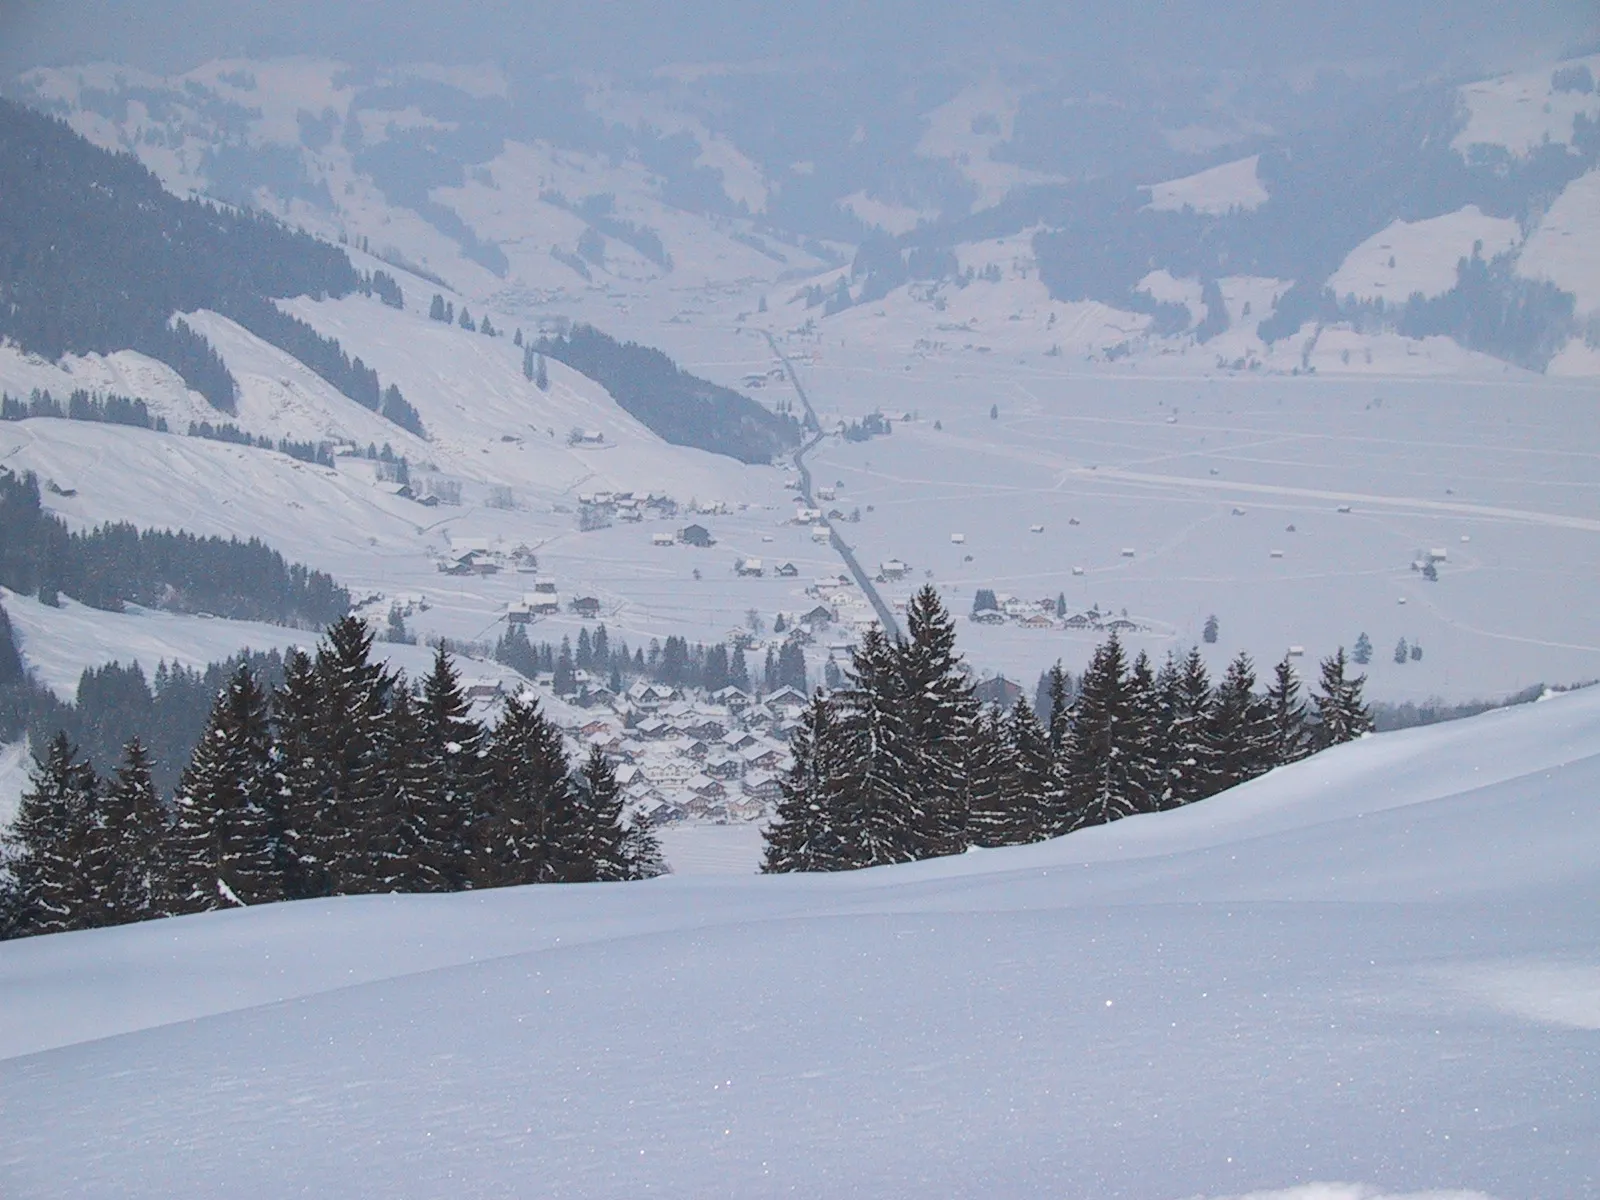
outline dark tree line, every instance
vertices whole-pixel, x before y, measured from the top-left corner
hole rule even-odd
[[[209,421],[191,422],[187,430],[187,436],[262,449],[275,450],[301,461],[330,467],[334,465],[332,444],[324,441],[309,441],[299,442],[286,438],[272,439],[264,435],[253,435],[231,423],[221,423],[214,425]]]
[[[530,641],[523,625],[511,625],[495,644],[494,658],[529,678],[551,674],[553,691],[564,696],[605,687],[616,694],[634,681],[644,680],[690,690],[715,692],[732,685],[747,693],[770,692],[787,685],[804,692],[808,683],[803,649],[795,642],[786,642],[777,650],[769,645],[761,672],[753,677],[743,649],[718,643],[708,646],[673,635],[662,641],[653,638],[648,647],[630,648],[625,639],[613,641],[602,623],[592,635],[586,625],[581,629],[575,646],[568,636],[559,643]],[[576,672],[585,670],[595,682],[593,687],[579,686]]]
[[[164,418],[152,417],[145,401],[112,394],[104,395],[92,394],[83,389],[73,390],[64,406],[47,390],[34,389],[26,401],[6,394],[0,395],[0,421],[19,421],[34,418],[66,419],[100,423],[116,424],[165,432],[168,426]]]
[[[170,790],[197,743],[216,694],[238,667],[247,666],[265,685],[276,686],[284,667],[279,652],[246,652],[198,670],[162,661],[149,677],[137,662],[127,665],[115,662],[83,670],[72,703],[64,702],[24,670],[5,609],[0,609],[0,741],[12,741],[25,736],[33,747],[45,746],[56,733],[65,733],[89,763],[106,767],[116,762],[127,742],[137,738],[149,753],[151,774],[162,793]]]
[[[11,936],[84,928],[289,899],[390,892],[441,892],[532,883],[644,879],[665,870],[654,835],[640,819],[625,823],[615,773],[597,749],[574,770],[557,729],[530,698],[512,696],[492,729],[473,719],[449,656],[441,647],[430,673],[417,687],[371,658],[372,634],[361,621],[349,616],[331,626],[313,655],[291,650],[278,687],[266,689],[247,664],[238,667],[214,700],[206,726],[168,803],[152,781],[149,752],[138,738],[128,741],[114,775],[101,779],[62,732],[43,745],[8,838],[4,908]]]
[[[620,343],[589,325],[575,325],[566,336],[544,336],[532,347],[535,353],[554,358],[601,384],[623,409],[669,443],[690,446],[726,455],[747,463],[765,463],[798,443],[800,430],[792,417],[776,414],[739,393],[685,372],[663,352],[631,342]]]
[[[37,476],[0,471],[0,585],[55,605],[63,594],[90,606],[120,612],[125,602],[175,611],[199,611],[225,617],[320,627],[349,611],[350,594],[325,573],[291,562],[253,537],[248,542],[169,531],[140,530],[128,523],[109,524],[85,531],[70,531],[61,519],[43,510]]]
[[[1320,683],[1309,707],[1287,656],[1262,694],[1251,661],[1241,653],[1214,686],[1197,649],[1156,669],[1143,652],[1131,661],[1115,634],[1097,649],[1075,690],[1058,664],[1048,676],[1044,720],[1020,698],[1008,711],[978,704],[955,651],[954,625],[931,585],[917,593],[907,612],[908,638],[893,643],[876,629],[864,637],[843,690],[816,694],[792,745],[794,758],[774,824],[766,832],[765,872],[843,870],[959,853],[971,846],[1021,845],[1129,816],[1193,803],[1319,749],[1354,739],[1373,727],[1362,697],[1364,677],[1350,677],[1343,649],[1322,663]]]

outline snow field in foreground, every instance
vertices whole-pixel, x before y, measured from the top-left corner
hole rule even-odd
[[[292,904],[0,946],[0,1106],[21,1114],[0,1157],[0,1192],[30,1195],[500,1195],[530,1180],[547,1195],[1080,1195],[1155,1198],[1270,1196],[1275,1200],[1580,1196],[1596,1191],[1600,909],[1600,692],[1583,692],[1465,722],[1365,739],[1176,813],[1138,818],[1037,846],[830,877],[668,878],[637,885],[538,887],[444,897],[366,897]]]

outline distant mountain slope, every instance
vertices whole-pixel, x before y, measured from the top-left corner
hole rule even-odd
[[[562,362],[604,386],[624,409],[670,443],[695,447],[728,455],[747,463],[764,463],[799,443],[799,427],[793,418],[776,414],[738,393],[685,372],[662,352],[631,342],[621,343],[592,327],[579,324],[566,335],[541,338],[535,350]]]

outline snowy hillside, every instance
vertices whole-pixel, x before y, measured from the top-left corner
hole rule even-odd
[[[1591,690],[1453,725],[1361,740],[1178,812],[1129,819],[1050,843],[846,875],[539,887],[441,897],[367,897],[294,904],[7,943],[0,959],[0,1098],[30,1120],[13,1124],[0,1172],[6,1195],[499,1195],[514,1178],[560,1195],[1090,1195],[1115,1198],[1444,1196],[1531,1200],[1596,1192],[1596,1066],[1588,1044],[1600,1027],[1599,882],[1600,695]]]

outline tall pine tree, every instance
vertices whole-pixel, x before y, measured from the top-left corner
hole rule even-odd
[[[80,759],[65,733],[58,733],[35,762],[6,841],[15,895],[15,921],[21,931],[39,934],[78,928],[78,911],[86,900],[80,866],[89,837],[99,785],[92,768]]]

